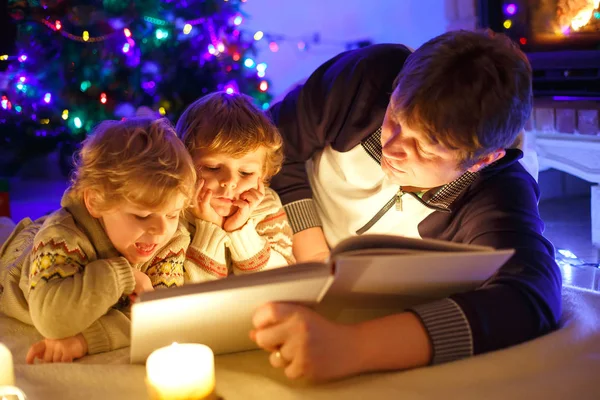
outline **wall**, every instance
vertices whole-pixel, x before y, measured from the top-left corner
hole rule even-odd
[[[247,0],[242,9],[248,16],[241,27],[251,32],[261,30],[267,33],[283,34],[296,40],[278,41],[280,51],[270,52],[266,38],[256,43],[260,51],[256,61],[268,63],[267,77],[271,82],[271,92],[276,96],[285,91],[295,83],[306,77],[323,62],[346,49],[345,42],[368,39],[375,43],[395,42],[417,47],[429,39],[446,31],[456,10],[456,2],[461,0],[265,0]],[[321,36],[321,44],[310,44],[314,32]],[[304,51],[299,51],[297,45],[300,40],[306,41],[309,47]],[[472,4],[473,0],[466,0]]]

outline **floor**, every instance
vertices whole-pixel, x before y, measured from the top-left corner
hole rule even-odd
[[[600,290],[599,250],[592,245],[591,238],[591,224],[590,201],[589,195],[574,196],[553,198],[547,200],[541,199],[539,206],[541,215],[546,225],[545,235],[556,247],[557,260],[562,270],[565,283],[576,285],[596,290]],[[10,178],[9,183],[9,195],[12,220],[17,221],[26,217],[37,218],[58,208],[62,194],[68,185],[67,180],[63,178],[57,179],[56,174],[52,176],[42,179],[30,177],[22,178]]]

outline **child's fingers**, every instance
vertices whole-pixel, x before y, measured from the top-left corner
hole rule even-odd
[[[51,363],[53,360],[54,349],[52,347],[48,346],[47,345],[44,354],[43,359],[45,363]]]
[[[34,344],[30,347],[26,356],[26,363],[29,364],[33,364],[36,358],[38,358],[42,359],[46,346],[45,345],[45,341],[41,341]]]
[[[63,351],[60,346],[59,346],[55,348],[53,353],[52,356],[52,362],[54,363],[61,362],[63,357]]]
[[[207,189],[202,197],[201,204],[201,206],[205,211],[207,207],[210,207],[210,203],[212,196],[212,191],[209,189]]]

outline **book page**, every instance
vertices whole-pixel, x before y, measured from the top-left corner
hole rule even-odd
[[[495,249],[491,247],[451,242],[434,239],[425,239],[411,238],[393,235],[366,234],[351,237],[340,242],[336,247],[332,249],[330,258],[332,259],[341,254],[352,251],[355,253],[360,250],[367,250],[368,254],[372,254],[374,249],[391,249],[402,250],[425,251],[458,252],[471,252],[494,251]]]

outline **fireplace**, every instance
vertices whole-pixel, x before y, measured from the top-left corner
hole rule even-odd
[[[479,0],[478,5],[479,22],[482,27],[488,27],[497,32],[503,32],[513,39],[527,55],[531,62],[534,73],[533,83],[534,95],[538,97],[552,97],[567,99],[572,97],[590,100],[600,100],[600,0]]]

